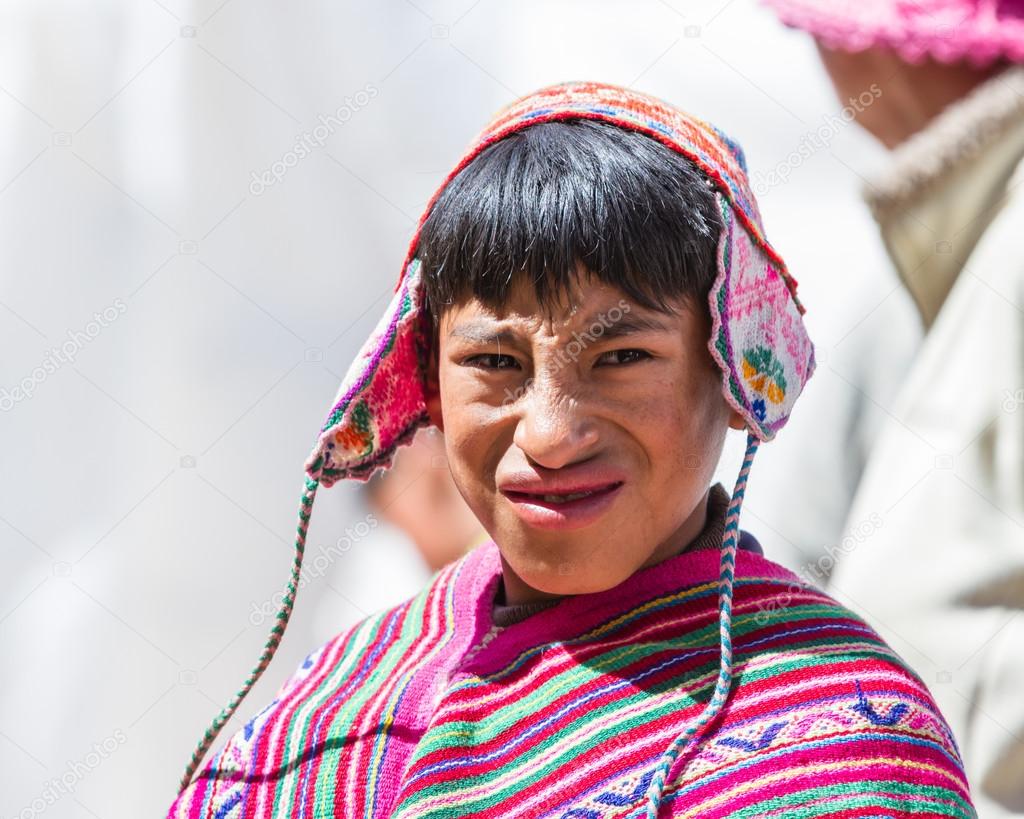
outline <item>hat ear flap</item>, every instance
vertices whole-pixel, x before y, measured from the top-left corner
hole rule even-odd
[[[771,440],[785,424],[798,397],[815,368],[813,346],[808,335],[785,267],[771,257],[738,219],[729,201],[719,192],[717,199],[723,222],[717,254],[717,277],[708,295],[713,328],[709,348],[722,373],[723,392],[729,404],[743,416],[749,429],[762,441]]]
[[[430,423],[426,399],[425,383],[428,345],[423,310],[419,259],[412,259],[384,315],[351,364],[341,384],[331,411],[305,464],[307,475],[327,487],[344,478],[368,479],[376,469],[390,467],[396,448],[411,441],[417,429]]]

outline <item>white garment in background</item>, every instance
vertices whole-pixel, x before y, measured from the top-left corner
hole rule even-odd
[[[831,592],[863,614],[930,687],[960,744],[980,817],[1024,817],[1024,307],[1024,68],[1015,68],[986,82],[894,152],[892,168],[868,196],[894,262],[920,313],[927,332],[892,412],[873,446],[845,528],[868,533],[845,554],[832,575]]]

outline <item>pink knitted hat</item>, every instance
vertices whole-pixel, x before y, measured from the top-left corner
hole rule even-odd
[[[392,300],[347,371],[305,466],[307,475],[301,501],[291,579],[263,654],[236,696],[215,719],[198,746],[181,782],[184,789],[216,736],[272,659],[291,613],[299,582],[306,535],[316,490],[346,478],[364,480],[390,465],[398,447],[410,443],[417,429],[430,423],[427,407],[426,366],[431,353],[423,300],[421,261],[415,257],[421,228],[446,185],[486,147],[517,131],[551,120],[594,119],[646,134],[696,164],[711,182],[722,221],[717,250],[717,274],[707,299],[713,327],[707,346],[719,369],[724,399],[747,421],[747,449],[727,515],[722,547],[720,587],[721,669],[715,692],[704,714],[667,749],[653,777],[648,810],[656,812],[662,788],[680,751],[716,716],[729,693],[732,675],[731,644],[732,579],[739,532],[739,514],[748,476],[759,442],[771,440],[787,421],[796,400],[815,368],[814,351],[802,320],[803,310],[796,296],[797,284],[765,236],[741,148],[718,129],[656,98],[621,87],[591,82],[570,82],[544,88],[502,109],[480,134],[428,203],[411,241]]]
[[[796,296],[797,283],[765,237],[741,149],[718,129],[653,97],[612,85],[577,82],[544,88],[503,109],[480,134],[428,203],[410,244],[392,302],[348,370],[305,468],[310,478],[327,488],[343,477],[366,479],[377,468],[389,466],[396,448],[409,441],[418,427],[428,424],[423,366],[429,355],[421,314],[420,262],[415,256],[420,230],[445,186],[485,148],[514,132],[545,121],[572,118],[597,119],[644,133],[693,161],[714,183],[724,226],[719,241],[718,275],[708,297],[714,332],[707,345],[721,372],[725,399],[747,420],[749,430],[761,441],[770,440],[787,421],[793,404],[814,367],[813,351],[802,322],[803,309]]]
[[[978,67],[983,67],[1002,57],[1017,62],[1024,61],[1024,0],[762,0],[766,5],[774,10],[785,24],[808,32],[829,48],[855,52],[876,46],[892,49],[909,63],[919,63],[928,57],[946,63],[966,60]]]

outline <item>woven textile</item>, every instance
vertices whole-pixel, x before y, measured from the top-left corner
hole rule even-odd
[[[497,547],[489,542],[439,574],[429,588],[403,605],[367,619],[312,653],[270,704],[221,748],[171,808],[172,819],[264,817],[626,817],[643,815],[645,790],[664,747],[703,710],[719,674],[718,553],[714,550],[685,553],[637,573],[615,589],[571,597],[504,630],[493,627],[490,611],[501,570]],[[728,703],[685,767],[667,782],[658,816],[725,817],[973,816],[956,746],[925,687],[861,619],[759,554],[738,552],[733,607],[734,686]]]

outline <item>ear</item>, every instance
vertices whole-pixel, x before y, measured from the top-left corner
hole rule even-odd
[[[734,409],[730,408],[729,423],[729,428],[736,430],[744,430],[747,426],[746,422],[740,413]]]
[[[425,375],[424,392],[425,403],[431,423],[443,432],[443,418],[441,404],[438,368],[438,354],[436,348],[431,351],[428,361],[427,368]]]

